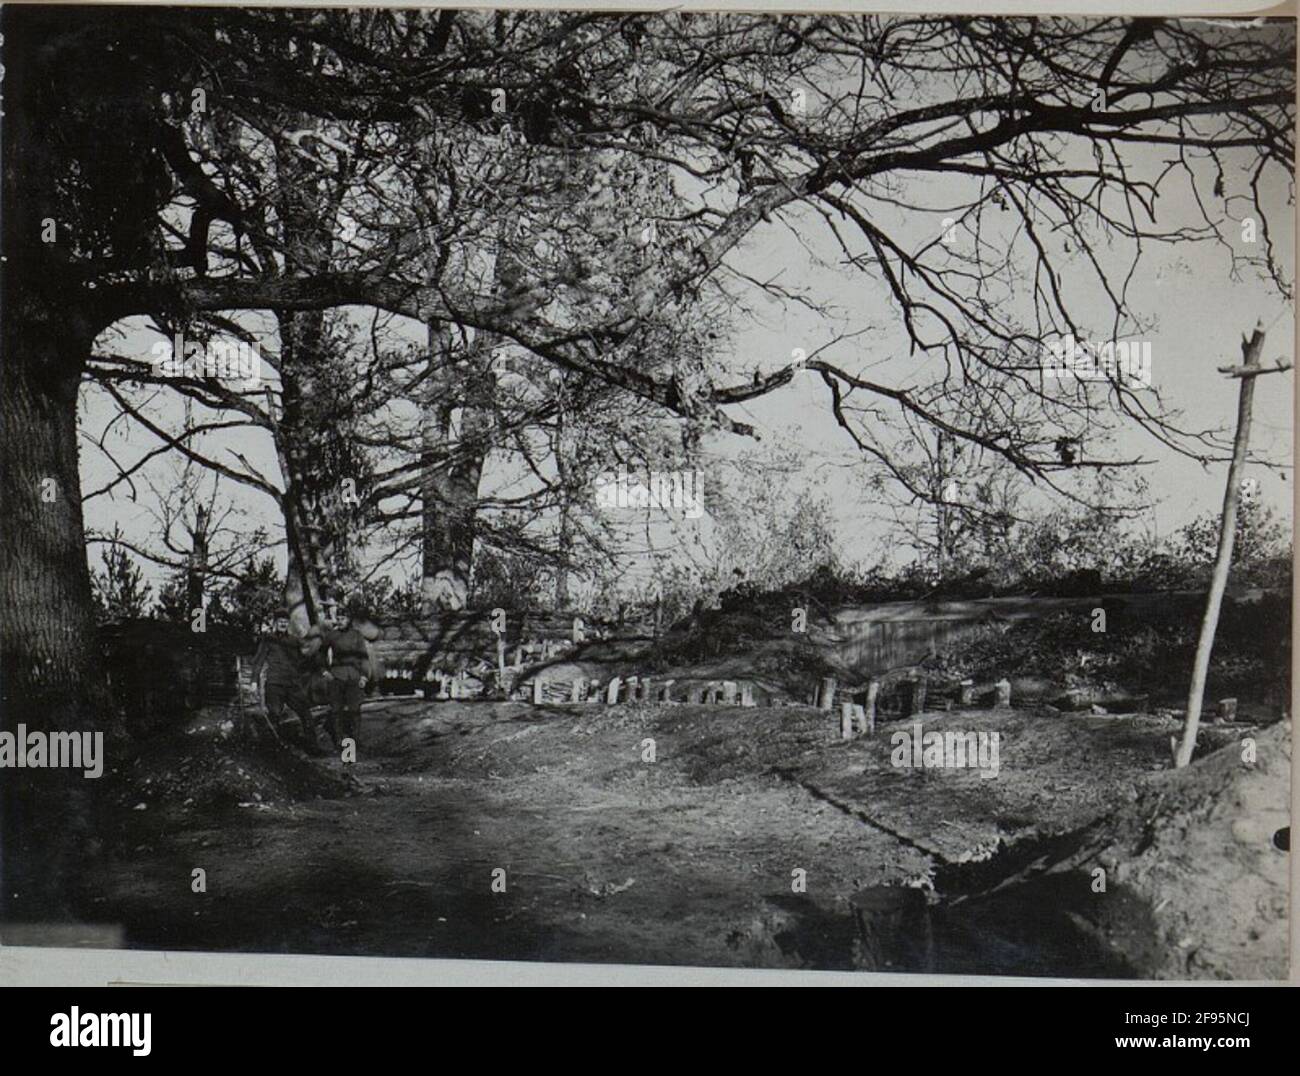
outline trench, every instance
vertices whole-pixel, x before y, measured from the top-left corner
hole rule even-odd
[[[858,970],[980,975],[1047,976],[1067,978],[1144,978],[1143,964],[1114,944],[1116,934],[1141,944],[1141,923],[1150,921],[1150,911],[1135,895],[1111,889],[1103,903],[1092,894],[1088,872],[1075,870],[1041,875],[995,891],[959,900],[962,894],[897,887],[875,887],[858,891],[852,898],[854,921],[851,963]],[[1153,924],[1145,932],[1154,935]]]
[[[1067,865],[1088,847],[1090,836],[1103,825],[1104,818],[1071,832],[1002,844],[989,858],[956,863],[789,771],[775,768],[772,772],[873,829],[925,854],[933,864],[933,890],[889,885],[861,888],[851,895],[852,917],[850,951],[844,955],[848,965],[858,970],[945,974],[1043,976],[1071,978],[1142,978],[1146,953],[1157,933],[1150,909],[1142,899],[1112,881],[1103,900],[1093,891],[1090,872]]]

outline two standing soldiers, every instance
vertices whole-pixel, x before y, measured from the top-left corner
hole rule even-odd
[[[347,616],[323,628],[315,624],[301,640],[289,633],[289,617],[282,613],[276,616],[272,632],[263,637],[253,661],[253,671],[268,716],[275,728],[288,708],[302,724],[303,745],[309,753],[319,754],[317,731],[311,708],[313,704],[329,704],[331,720],[328,729],[337,751],[346,737],[358,744],[362,700],[366,687],[381,677],[379,662],[358,626]]]

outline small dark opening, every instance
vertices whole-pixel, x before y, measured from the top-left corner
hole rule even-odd
[[[1276,847],[1283,851],[1289,851],[1290,847],[1290,826],[1279,829],[1273,836],[1273,842]]]

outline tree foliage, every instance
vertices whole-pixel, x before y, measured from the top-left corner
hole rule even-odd
[[[101,551],[101,569],[91,573],[93,591],[97,610],[102,620],[134,619],[144,617],[150,609],[152,586],[145,581],[143,573],[127,549],[115,542],[110,542]]]

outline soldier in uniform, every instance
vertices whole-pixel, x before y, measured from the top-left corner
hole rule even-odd
[[[276,615],[272,632],[262,638],[253,661],[253,671],[267,713],[273,727],[277,727],[286,708],[297,716],[301,725],[303,746],[310,753],[318,753],[316,730],[306,689],[306,674],[300,642],[289,632],[289,617],[282,612]]]
[[[362,699],[367,686],[377,678],[377,672],[368,642],[352,618],[345,614],[336,626],[323,631],[323,649],[326,656],[327,675],[330,679],[330,696],[336,743],[349,736],[358,746]]]

